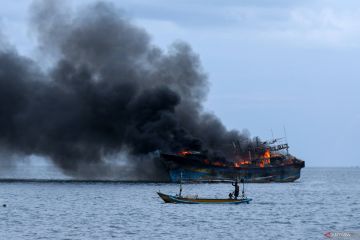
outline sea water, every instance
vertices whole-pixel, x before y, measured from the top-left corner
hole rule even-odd
[[[50,181],[0,181],[0,240],[49,239],[167,239],[326,239],[324,234],[328,232],[351,232],[360,233],[360,168],[304,168],[300,180],[290,183],[246,184],[246,195],[254,200],[250,204],[230,205],[196,205],[166,204],[157,196],[156,191],[175,195],[178,190],[178,184],[102,182]],[[209,197],[225,198],[234,189],[230,184],[184,184],[182,193]]]

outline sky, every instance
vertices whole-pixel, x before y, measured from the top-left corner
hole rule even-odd
[[[172,43],[179,40],[187,42],[200,57],[204,71],[207,73],[210,83],[210,91],[205,105],[205,109],[216,114],[229,129],[248,129],[252,136],[259,136],[263,139],[272,139],[272,134],[276,137],[284,137],[284,126],[291,153],[306,161],[306,166],[360,166],[358,150],[360,130],[360,61],[360,1],[305,0],[283,1],[278,0],[272,1],[261,0],[227,1],[214,0],[202,1],[178,0],[169,1],[161,0],[124,0],[120,1],[108,0],[114,3],[136,24],[144,28],[151,35],[153,44],[165,49]],[[28,23],[31,0],[3,1],[0,10],[0,27],[2,34],[20,53],[42,61],[36,50],[36,40]],[[70,6],[76,7],[93,2],[92,0],[67,1]]]

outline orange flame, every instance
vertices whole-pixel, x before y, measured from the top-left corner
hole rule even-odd
[[[189,151],[182,150],[184,151],[181,151],[177,154],[183,155],[184,156],[189,155],[192,153]]]
[[[238,168],[244,165],[249,165],[252,163],[250,161],[244,160],[239,160],[241,161],[234,162],[234,167]]]
[[[212,165],[217,166],[226,166],[222,163],[217,161],[215,162],[213,162]]]
[[[271,156],[270,150],[268,149],[266,149],[266,150],[263,157],[266,159],[269,159]]]
[[[265,154],[264,152],[263,158],[260,162],[259,166],[262,168],[266,165],[264,164],[270,164],[271,153],[269,149],[266,149]]]

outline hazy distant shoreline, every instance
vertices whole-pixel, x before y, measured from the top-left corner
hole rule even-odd
[[[91,183],[129,183],[171,183],[170,181],[142,180],[108,179],[77,179],[69,177],[53,177],[55,178],[47,177],[38,178],[34,177],[18,177],[20,176],[14,177],[0,177],[0,183]],[[359,170],[360,167],[356,166],[354,167],[307,167],[303,170],[305,174],[311,170],[328,169],[328,170],[333,169],[340,169]],[[304,179],[303,175],[299,180],[295,181],[295,183]],[[222,181],[217,183],[223,183]],[[283,182],[279,184],[284,184]],[[212,182],[215,183],[217,182]]]

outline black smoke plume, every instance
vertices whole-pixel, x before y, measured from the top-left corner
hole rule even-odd
[[[118,170],[109,161],[114,158],[126,158],[126,166],[132,166],[137,170],[144,168],[156,174],[155,168],[146,168],[146,162],[151,160],[149,153],[158,150],[169,152],[178,151],[182,149],[207,150],[210,155],[231,156],[234,151],[232,144],[233,140],[240,140],[245,150],[251,142],[246,134],[240,134],[237,130],[228,131],[217,117],[203,111],[202,104],[206,97],[208,89],[207,75],[202,70],[199,58],[186,43],[176,42],[165,52],[151,43],[149,35],[141,28],[133,24],[112,4],[100,2],[72,12],[57,1],[41,1],[33,3],[32,12],[31,28],[36,34],[40,51],[48,62],[48,66],[39,66],[34,60],[20,55],[12,48],[3,43],[0,48],[0,147],[9,151],[24,155],[39,155],[50,159],[67,174],[79,177],[106,177],[107,171]]]

